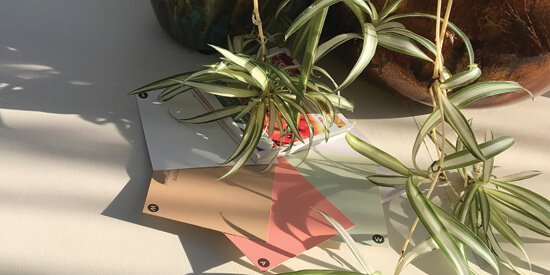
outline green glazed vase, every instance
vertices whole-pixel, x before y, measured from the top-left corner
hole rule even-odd
[[[173,38],[186,46],[205,53],[209,53],[214,51],[207,44],[212,44],[226,47],[227,35],[249,34],[253,29],[252,18],[253,4],[253,0],[150,0],[157,19],[163,29]],[[260,7],[261,18],[265,26],[268,21],[274,14],[280,2],[275,0],[261,0]],[[305,6],[299,3],[291,7],[284,8],[290,14],[296,11],[300,11],[304,8],[294,7],[297,5]],[[306,4],[308,1],[297,1]]]

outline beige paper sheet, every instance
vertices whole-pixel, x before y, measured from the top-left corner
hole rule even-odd
[[[274,168],[265,173],[256,173],[262,166],[246,166],[242,170],[230,177],[222,180],[218,180],[229,168],[223,167],[154,171],[144,207],[143,212],[154,215],[211,229],[253,239],[266,241],[270,212],[274,173]]]

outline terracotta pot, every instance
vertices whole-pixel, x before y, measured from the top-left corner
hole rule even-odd
[[[475,61],[482,70],[482,75],[478,81],[501,80],[516,81],[535,94],[540,94],[550,91],[550,0],[484,0],[464,0],[454,2],[450,20],[467,34],[475,48]],[[363,74],[384,88],[394,90],[421,103],[432,104],[427,88],[430,83],[433,64],[387,50],[379,47],[373,60]],[[467,62],[467,54],[464,44],[454,32],[448,31],[445,39],[443,53],[446,65],[454,74],[463,71]],[[398,20],[409,29],[425,37],[433,39],[435,31],[435,21],[430,19],[414,18]],[[513,103],[530,97],[521,90],[512,93],[490,97],[477,102],[472,106],[483,107]],[[435,14],[436,4],[432,1],[408,0],[395,13],[420,12]],[[339,31],[358,30],[358,24],[353,20],[347,19]],[[361,45],[349,43],[346,50],[357,59]],[[338,11],[347,15],[339,18],[353,17],[352,13],[344,6],[339,6]],[[386,0],[371,0],[380,9]]]

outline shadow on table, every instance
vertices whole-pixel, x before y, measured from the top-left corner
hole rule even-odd
[[[108,207],[103,211],[102,215],[139,225],[174,234],[178,236],[194,272],[197,273],[202,273],[208,270],[231,261],[240,262],[239,258],[243,255],[222,233],[167,219],[141,213],[149,185],[139,176],[136,180],[130,180]],[[255,270],[254,266],[250,264],[250,269]]]

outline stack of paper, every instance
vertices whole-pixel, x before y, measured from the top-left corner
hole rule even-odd
[[[194,125],[179,123],[169,113],[170,109],[179,108],[188,118],[206,111],[191,93],[185,93],[166,103],[155,102],[156,94],[150,92],[146,98],[137,98],[145,136],[154,172],[143,212],[223,232],[260,270],[265,271],[337,235],[332,228],[312,207],[320,209],[333,217],[349,230],[356,241],[376,245],[387,245],[387,236],[379,190],[364,178],[376,169],[372,163],[349,148],[345,140],[341,138],[315,147],[304,160],[305,152],[279,158],[277,163],[267,173],[258,174],[265,166],[247,166],[236,174],[222,180],[216,180],[231,168],[217,165],[233,152],[238,144],[216,123]]]

